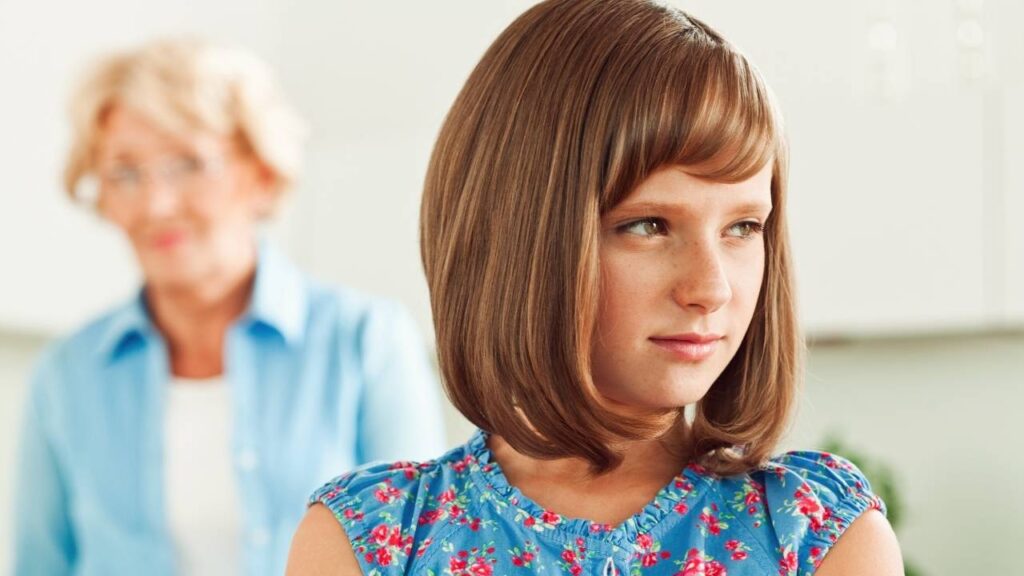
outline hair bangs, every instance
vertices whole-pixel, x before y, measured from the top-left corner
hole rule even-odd
[[[653,172],[666,165],[680,166],[693,176],[721,182],[738,182],[751,177],[786,152],[781,118],[768,87],[754,67],[728,43],[695,31],[686,46],[681,46],[677,38],[660,54],[655,54],[638,63],[634,85],[621,110],[620,132],[612,136],[607,157],[601,208],[602,213],[614,207]]]

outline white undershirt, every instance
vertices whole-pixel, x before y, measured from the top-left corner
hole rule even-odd
[[[168,523],[180,576],[238,575],[240,567],[240,509],[231,455],[231,405],[228,385],[223,378],[196,380],[173,378],[168,388],[164,423],[165,461],[164,470]]]

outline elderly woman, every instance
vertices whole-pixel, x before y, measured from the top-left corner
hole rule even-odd
[[[281,574],[291,536],[303,515],[306,496],[333,473],[368,461],[422,458],[443,448],[442,420],[433,371],[416,327],[400,306],[348,290],[329,289],[309,279],[257,235],[257,228],[296,178],[302,129],[276,90],[267,67],[245,53],[196,41],[162,41],[108,58],[88,75],[73,99],[73,135],[65,182],[71,196],[87,201],[129,240],[145,281],[139,295],[47,348],[34,373],[23,431],[17,498],[15,574]]]

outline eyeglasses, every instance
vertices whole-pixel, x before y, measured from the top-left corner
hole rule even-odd
[[[144,163],[117,163],[98,169],[93,177],[82,183],[82,189],[76,195],[85,201],[95,203],[101,194],[119,201],[135,201],[141,198],[146,182],[153,183],[159,182],[180,193],[193,193],[205,189],[225,172],[228,163],[226,155],[204,154],[176,154],[163,157]]]

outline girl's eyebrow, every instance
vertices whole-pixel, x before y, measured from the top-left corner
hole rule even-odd
[[[639,215],[685,213],[692,212],[685,204],[645,201],[625,202],[611,209],[608,214],[625,215]],[[769,214],[773,208],[770,201],[766,202],[754,200],[742,203],[728,208],[727,214]]]

